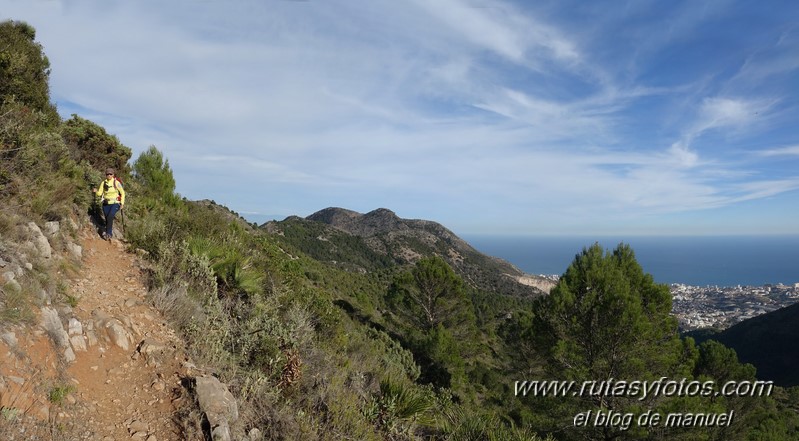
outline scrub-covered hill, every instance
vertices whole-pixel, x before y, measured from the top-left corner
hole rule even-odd
[[[305,218],[291,217],[283,221],[269,222],[262,227],[268,231],[280,235],[295,246],[318,259],[363,271],[367,271],[392,265],[402,265],[416,262],[423,256],[438,255],[447,261],[464,281],[477,289],[498,294],[522,297],[534,297],[547,292],[554,284],[545,278],[525,274],[516,267],[504,260],[481,253],[441,224],[428,220],[402,219],[389,209],[382,208],[363,214],[347,209],[331,207],[317,212]]]
[[[697,340],[713,339],[722,343],[728,347],[734,349],[742,362],[750,363],[757,368],[758,379],[774,381],[777,385],[788,387],[799,385],[799,352],[796,348],[796,344],[799,340],[799,304],[795,304],[741,322],[723,331],[716,333],[697,333]]]

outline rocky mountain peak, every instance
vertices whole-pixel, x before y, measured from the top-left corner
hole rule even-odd
[[[397,216],[393,211],[385,208],[379,208],[364,214],[359,213],[354,211],[336,207],[331,207],[318,211],[305,219],[324,223],[338,229],[357,236],[368,237],[378,234],[401,230],[405,230],[409,229],[406,221]]]
[[[371,211],[364,215],[366,217],[386,218],[393,219],[400,219],[392,210],[385,208],[379,208]]]
[[[331,225],[347,224],[353,220],[362,216],[362,214],[354,211],[338,207],[328,207],[312,214],[305,219],[325,223]]]

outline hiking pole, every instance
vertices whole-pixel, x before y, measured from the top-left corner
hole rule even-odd
[[[100,223],[102,219],[100,209],[99,198],[95,195],[95,191],[92,187],[92,191],[93,199],[92,206],[93,210],[92,211],[94,223],[98,229],[101,227]]]
[[[126,233],[125,224],[124,208],[121,206],[120,208],[122,224],[122,231],[123,235]],[[124,239],[124,236],[123,237]]]
[[[96,220],[100,235],[100,236],[104,237],[105,233],[106,225],[107,220],[106,220],[104,212],[102,210],[100,201],[96,200],[95,202],[96,214]]]

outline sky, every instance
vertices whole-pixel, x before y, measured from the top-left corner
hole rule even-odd
[[[0,19],[24,20],[33,26],[51,64],[50,95],[64,119],[75,113],[100,125],[134,151],[132,161],[152,144],[164,153],[175,176],[178,193],[189,199],[212,199],[255,222],[310,214],[332,205],[364,213],[384,206],[404,218],[435,220],[459,234],[546,235],[621,235],[799,234],[799,8],[791,1],[678,1],[332,0],[142,0],[132,1],[0,0]]]

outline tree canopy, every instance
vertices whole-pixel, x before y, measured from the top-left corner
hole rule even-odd
[[[473,305],[466,293],[461,279],[447,263],[440,256],[431,256],[420,259],[409,272],[399,274],[389,288],[387,302],[393,313],[400,318],[400,325],[422,368],[422,381],[433,383],[440,386],[448,387],[453,384],[465,381],[464,363],[462,353],[470,346],[466,344],[476,336],[476,322]]]
[[[401,315],[417,328],[428,331],[442,325],[449,328],[469,320],[471,310],[469,306],[470,302],[464,291],[463,282],[446,262],[438,256],[432,256],[418,261],[411,271],[396,278],[389,291],[389,302],[394,308],[397,314]]]
[[[644,273],[629,245],[621,244],[611,252],[605,252],[599,244],[594,244],[577,255],[550,294],[538,301],[534,323],[536,345],[547,361],[546,366],[549,374],[556,379],[583,381],[648,380],[676,374],[680,369],[684,352],[683,343],[679,336],[677,322],[671,315],[671,296],[667,286],[655,283],[651,275]],[[578,396],[567,414],[580,408],[590,406],[624,412],[636,404],[636,398],[615,396],[607,391]],[[620,435],[621,430],[617,427],[590,429],[600,432],[596,437],[610,439]]]
[[[145,193],[149,196],[166,200],[171,200],[174,196],[176,184],[173,174],[168,162],[160,151],[154,146],[150,146],[147,151],[143,152],[133,164],[133,171],[134,177],[142,186]]]
[[[50,62],[44,54],[41,44],[35,41],[36,32],[34,28],[25,22],[8,20],[0,23],[0,97],[4,103],[13,101],[28,106],[33,110],[41,112],[46,122],[51,126],[56,125],[60,120],[54,106],[50,103],[49,86]]]
[[[669,371],[676,365],[681,345],[676,320],[671,314],[671,296],[667,286],[655,283],[651,275],[645,274],[636,260],[632,248],[621,243],[612,253],[606,253],[596,244],[578,254],[549,296],[542,298],[538,316],[541,346],[549,356],[553,370],[567,377],[599,379],[661,374],[666,367]]]

